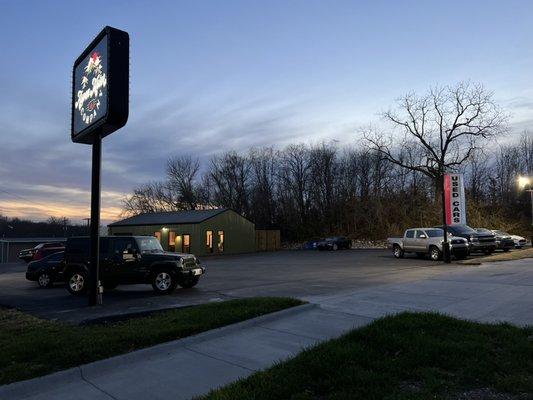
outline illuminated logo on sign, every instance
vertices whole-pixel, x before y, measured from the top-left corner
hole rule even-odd
[[[74,130],[76,134],[83,131],[105,117],[107,112],[108,96],[108,64],[107,35],[103,39],[98,42],[75,68],[73,100],[74,114]]]
[[[84,69],[84,73],[81,79],[81,89],[77,91],[76,97],[75,108],[80,114],[84,123],[89,124],[97,117],[101,104],[100,100],[104,95],[103,91],[107,85],[107,79],[106,74],[103,69],[101,55],[95,50],[90,56],[88,61]]]

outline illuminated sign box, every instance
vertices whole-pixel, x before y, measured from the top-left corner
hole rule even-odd
[[[92,144],[94,137],[98,135],[102,138],[112,133],[126,124],[128,118],[129,102],[129,33],[110,27],[105,27],[79,57],[75,62],[73,68],[71,137],[73,142],[80,143]]]

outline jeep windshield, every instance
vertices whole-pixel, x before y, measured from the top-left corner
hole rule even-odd
[[[140,238],[137,240],[141,252],[163,252],[163,250],[159,241],[154,237],[149,237],[145,238]]]

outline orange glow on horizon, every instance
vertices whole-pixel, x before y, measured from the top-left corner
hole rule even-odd
[[[17,218],[33,220],[45,220],[50,217],[64,217],[68,218],[74,222],[80,221],[90,216],[90,207],[82,205],[67,205],[63,203],[39,200],[39,204],[22,200],[12,201],[10,200],[6,201],[4,200],[0,202],[0,214],[12,218],[17,217]],[[101,219],[103,222],[108,221],[114,221],[118,219],[122,209],[116,206],[111,206],[107,207],[103,206],[101,210]]]

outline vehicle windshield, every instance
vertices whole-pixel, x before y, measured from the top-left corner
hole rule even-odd
[[[329,241],[336,241],[337,239],[337,237],[328,237],[324,240]]]
[[[470,227],[466,225],[455,225],[453,228],[454,230],[460,234],[473,234],[477,233],[475,230]]]
[[[507,232],[499,230],[498,230],[494,231],[494,232],[499,235],[510,236]]]
[[[443,230],[441,229],[429,229],[425,231],[428,237],[432,237],[430,238],[437,237],[442,237],[443,235]]]
[[[485,228],[477,228],[477,231],[481,233],[492,233],[491,231]]]
[[[138,239],[138,244],[141,252],[163,252],[163,250],[159,241],[154,237],[145,237],[147,238],[142,238]]]

